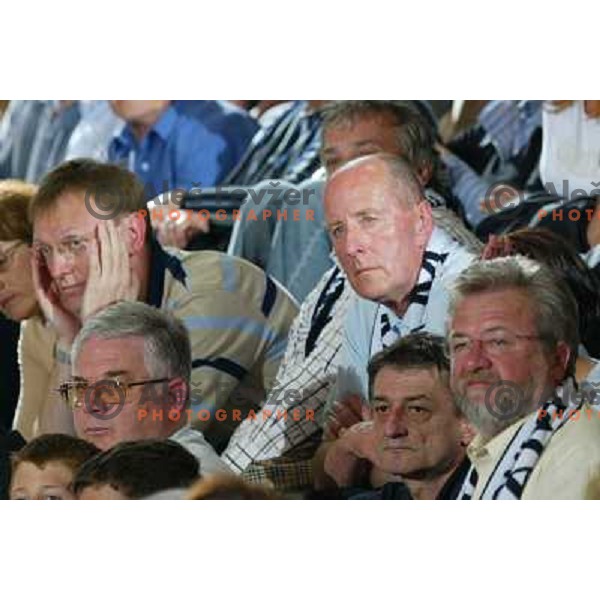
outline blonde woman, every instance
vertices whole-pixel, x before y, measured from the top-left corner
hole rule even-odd
[[[54,372],[54,353],[56,339],[52,329],[46,326],[38,306],[34,289],[30,264],[31,260],[32,229],[27,216],[29,203],[36,191],[36,186],[15,180],[0,181],[0,311],[11,320],[21,322],[21,334],[19,344],[19,362],[21,374],[21,390],[13,426],[28,440],[41,433],[40,420],[47,401],[60,398],[52,389],[53,381],[56,376]]]

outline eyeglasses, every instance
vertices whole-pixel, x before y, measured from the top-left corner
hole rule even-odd
[[[86,254],[90,246],[95,238],[95,234],[79,236],[71,236],[58,244],[55,248],[39,242],[34,242],[34,251],[47,262],[51,261],[54,257],[55,252],[61,256],[72,260]]]
[[[518,334],[508,331],[495,331],[484,335],[479,338],[473,338],[458,336],[451,338],[449,344],[450,353],[454,356],[458,356],[463,355],[471,351],[475,343],[479,343],[488,356],[496,357],[505,355],[514,351],[518,344],[519,340],[524,339],[529,340],[542,339],[537,335]]]
[[[106,379],[93,383],[83,380],[72,381],[61,384],[57,391],[60,393],[62,398],[72,410],[79,409],[85,405],[88,410],[93,408],[103,412],[108,411],[111,406],[118,405],[124,403],[127,399],[130,388],[143,385],[167,382],[172,378],[168,378],[151,379],[132,382],[124,382],[119,379]]]
[[[13,258],[17,250],[24,243],[19,241],[6,251],[0,255],[0,272],[6,272],[10,267]]]

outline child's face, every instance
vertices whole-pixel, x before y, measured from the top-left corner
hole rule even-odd
[[[46,464],[41,468],[30,462],[21,462],[16,468],[11,479],[10,494],[10,500],[70,500],[75,498],[70,489],[74,474],[69,467],[59,462],[53,461]]]

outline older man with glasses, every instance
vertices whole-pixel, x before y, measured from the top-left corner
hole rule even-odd
[[[467,450],[473,466],[459,495],[461,499],[582,499],[587,497],[589,483],[600,470],[600,413],[590,408],[568,383],[573,375],[578,346],[577,305],[565,283],[555,279],[546,267],[523,257],[509,257],[475,263],[460,274],[454,283],[450,298],[449,340],[451,367],[451,384],[457,406],[479,432]]]
[[[285,352],[288,330],[297,312],[296,304],[286,291],[264,272],[245,261],[216,252],[182,253],[163,249],[151,232],[142,185],[133,174],[119,167],[86,160],[74,160],[63,164],[45,177],[31,203],[30,212],[33,228],[34,284],[40,307],[57,335],[55,358],[62,379],[68,378],[70,350],[77,332],[90,315],[118,300],[137,300],[172,312],[183,321],[190,334],[192,349],[192,375],[193,397],[205,403],[207,409],[224,409],[233,405],[247,412],[261,404],[266,391],[272,388],[279,364]],[[224,447],[238,423],[231,419],[221,422],[211,419],[205,421],[196,420],[193,426],[203,431],[208,441],[217,449]],[[43,431],[72,433],[72,416],[60,403],[52,402],[43,416]]]
[[[181,444],[199,460],[201,473],[230,472],[201,433],[187,426],[187,410],[190,403],[190,382],[192,363],[189,335],[183,324],[171,315],[140,302],[121,302],[105,308],[86,321],[74,341],[72,351],[73,379],[60,385],[61,394],[72,410],[77,435],[103,450],[107,450],[120,442],[147,439],[171,439]]]

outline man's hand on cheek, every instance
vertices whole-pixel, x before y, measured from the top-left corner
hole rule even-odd
[[[97,228],[97,238],[94,244],[90,247],[88,279],[82,305],[82,321],[109,305],[121,301],[132,301],[138,299],[140,288],[140,282],[133,270],[129,252],[129,247],[125,232],[122,227],[117,226],[113,220],[101,221]]]
[[[67,310],[61,303],[57,286],[51,276],[45,258],[35,249],[31,257],[31,266],[34,288],[39,306],[46,320],[56,332],[60,345],[66,347],[70,346],[80,328],[80,322],[78,318]]]

